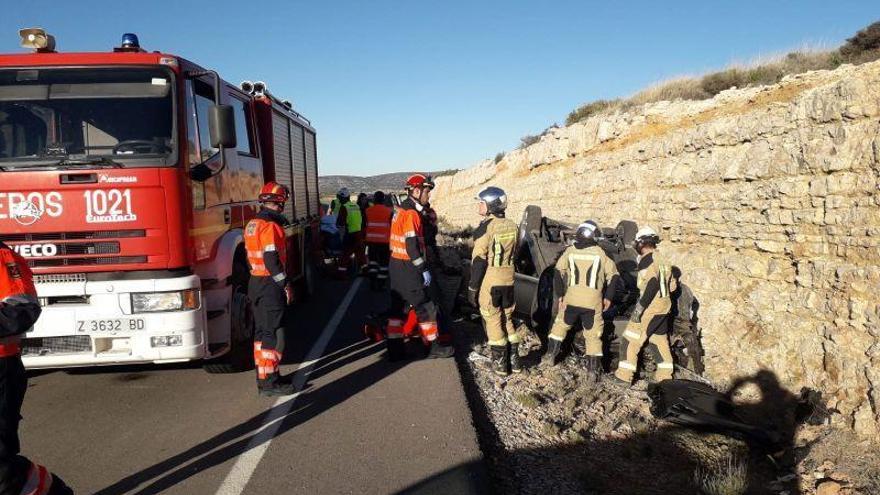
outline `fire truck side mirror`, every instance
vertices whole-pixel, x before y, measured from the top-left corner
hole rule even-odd
[[[235,148],[237,144],[233,108],[229,105],[213,105],[209,110],[208,120],[211,142],[212,147],[220,149],[229,148]]]

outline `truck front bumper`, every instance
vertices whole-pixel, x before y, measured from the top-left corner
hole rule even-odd
[[[31,332],[27,333],[22,342],[22,355],[25,366],[31,369],[123,364],[180,362],[203,358],[207,354],[206,329],[206,315],[203,303],[197,309],[148,313],[132,313],[131,293],[173,292],[200,288],[200,280],[195,274],[181,277],[132,280],[57,282],[38,284],[37,289],[43,308],[42,314]]]

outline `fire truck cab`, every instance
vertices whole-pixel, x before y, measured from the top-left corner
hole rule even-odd
[[[102,53],[58,53],[44,31],[22,30],[23,45],[37,49],[32,53],[0,55],[0,239],[26,258],[34,271],[43,314],[22,342],[23,359],[28,368],[45,368],[140,363],[166,363],[205,359],[207,371],[226,372],[252,367],[253,318],[246,292],[249,273],[243,246],[243,226],[259,211],[256,199],[262,183],[272,180],[289,186],[292,195],[284,213],[290,219],[288,272],[301,298],[311,287],[311,258],[320,219],[315,131],[310,122],[266,90],[265,83],[231,85],[214,72],[176,55],[142,50],[135,35],[126,34],[120,47]]]

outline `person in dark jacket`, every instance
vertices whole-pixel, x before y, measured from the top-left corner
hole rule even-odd
[[[20,339],[36,322],[41,312],[30,268],[25,260],[0,241],[0,494],[45,495],[72,495],[73,491],[58,477],[45,468],[20,455],[20,443],[18,433],[22,405],[27,387],[27,377],[21,358]]]

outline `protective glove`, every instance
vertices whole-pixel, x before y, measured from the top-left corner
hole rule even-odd
[[[431,285],[432,279],[431,273],[428,271],[424,271],[422,274],[423,279],[425,287],[429,287]]]
[[[632,315],[631,313],[630,321],[634,323],[640,323],[644,310],[641,304],[637,304],[633,310]]]
[[[478,307],[478,293],[477,289],[469,288],[468,293],[468,302],[474,307]]]

